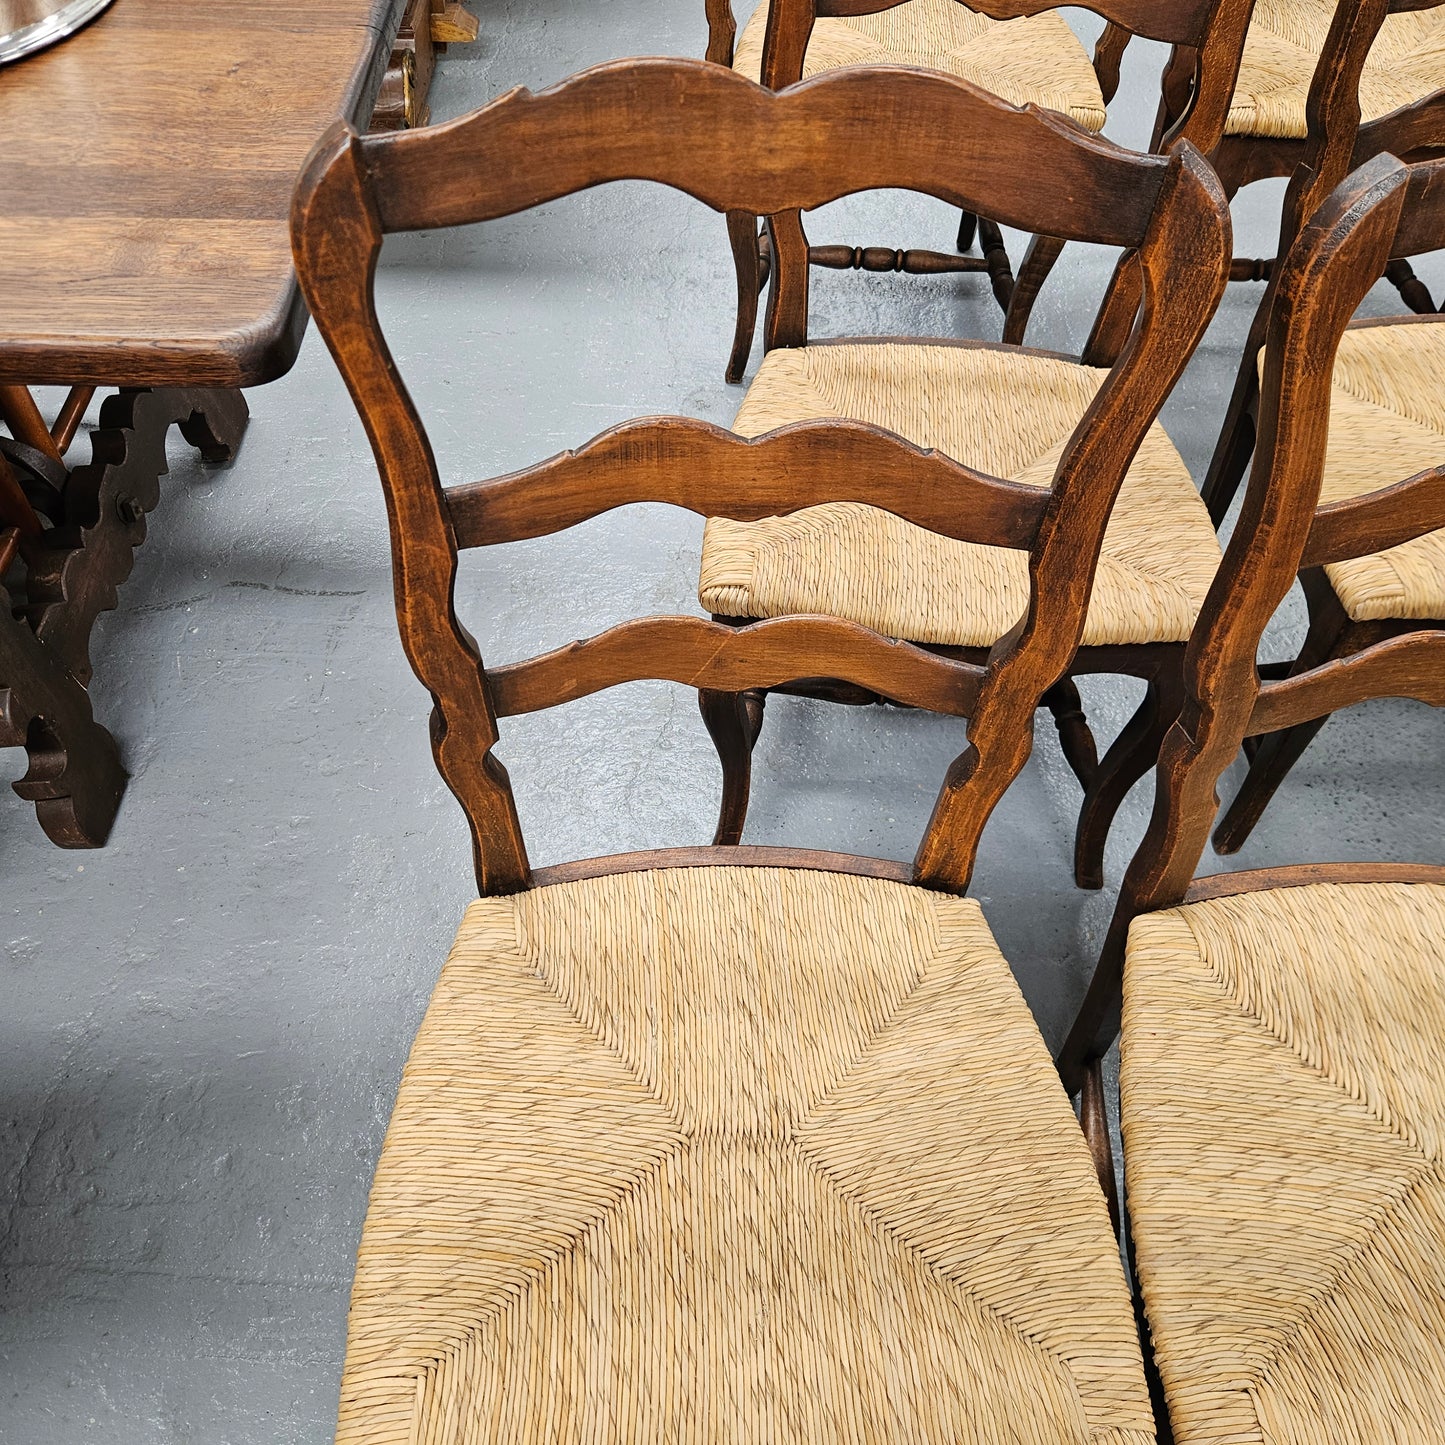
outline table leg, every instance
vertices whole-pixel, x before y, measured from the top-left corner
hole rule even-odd
[[[134,549],[146,538],[146,516],[159,502],[159,479],[167,470],[164,444],[172,424],[210,462],[230,460],[243,435],[249,413],[241,392],[212,389],[124,390],[103,402],[98,427],[91,435],[92,461],[70,473],[64,490],[64,521],[29,539],[24,546],[25,580],[17,614],[0,616],[0,745],[26,747],[31,762],[26,776],[13,787],[36,806],[38,819],[51,840],[65,847],[97,847],[107,838],[126,779],[113,738],[94,720],[86,687],[91,677],[90,636],[99,613],[117,606],[117,589],[132,570]]]
[[[58,654],[78,681],[88,685],[93,671],[89,655],[90,636],[99,613],[117,606],[117,589],[131,573],[134,551],[146,537],[146,515],[159,503],[159,478],[166,473],[166,436],[173,423],[208,462],[230,460],[245,430],[249,412],[240,391],[159,389],[122,391],[103,402],[97,430],[91,434],[92,461],[72,471],[66,487],[64,524],[44,532],[30,551],[27,584],[27,615],[38,637]]]

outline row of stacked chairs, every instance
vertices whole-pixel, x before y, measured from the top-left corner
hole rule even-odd
[[[1297,129],[1240,102],[1251,52],[1251,5],[1237,0],[1099,0],[1109,26],[1090,74],[1048,61],[1072,36],[1037,0],[773,0],[734,42],[730,7],[712,2],[709,60],[621,60],[415,133],[363,137],[339,125],[314,152],[294,197],[293,242],[302,288],[371,439],[389,516],[400,638],[433,707],[434,758],[470,825],[478,884],[410,1055],[375,1178],[353,1288],[338,1437],[349,1445],[523,1441],[960,1441],[1099,1445],[1437,1442],[1445,1412],[1445,867],[1345,864],[1196,877],[1216,821],[1218,782],[1244,748],[1252,768],[1221,839],[1236,847],[1310,734],[1333,711],[1382,694],[1445,704],[1443,324],[1430,312],[1357,323],[1363,298],[1386,275],[1423,307],[1409,259],[1445,245],[1445,161],[1434,160],[1432,90],[1380,107],[1429,69],[1366,63],[1407,22],[1427,60],[1445,51],[1430,5],[1349,0],[1329,16]],[[684,417],[643,417],[509,476],[447,486],[378,318],[371,284],[385,235],[496,220],[606,182],[661,182],[726,215],[738,277],[740,376],[766,285],[765,353],[732,430]],[[693,688],[724,768],[715,844],[533,867],[497,745],[500,722],[642,678]],[[1051,709],[1085,791],[1075,858],[1079,882],[1098,887],[1108,826],[1130,786],[1152,769],[1155,801],[1075,1025],[1052,1058],[969,889],[985,824],[1029,757],[1038,709]],[[913,863],[742,844],[751,756],[769,693],[799,692],[925,707],[969,723]],[[459,553],[547,535],[641,501],[704,516],[698,614],[638,618],[538,658],[488,667],[453,606]],[[807,242],[803,216],[844,196],[907,188],[959,208],[961,253],[1014,227],[1035,237],[1019,274],[983,259],[1008,314],[1003,342],[808,337],[808,269],[840,258]],[[1158,421],[1230,283],[1245,270],[1269,278],[1203,496]],[[1069,241],[1117,247],[1120,261],[1078,359],[1021,346],[1030,306]],[[1173,43],[1153,150],[1127,151],[1097,134],[1130,32]],[[1229,197],[1272,165],[1292,174],[1278,257],[1247,267],[1233,257]],[[1073,678],[1093,671],[1144,677],[1145,703],[1099,761]],[[1282,667],[1260,663],[1261,635],[1300,577],[1312,611],[1305,649]],[[1117,1187],[1103,1059],[1117,1040],[1127,1200]],[[1018,105],[1009,76],[1047,77],[1060,103]],[[1243,112],[1267,134],[1251,161]]]

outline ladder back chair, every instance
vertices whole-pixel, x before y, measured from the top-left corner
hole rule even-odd
[[[732,8],[721,0],[708,0],[709,57],[775,89],[847,64],[902,64],[956,74],[1015,104],[1031,104],[1066,115],[1085,130],[1099,132],[1119,82],[1119,59],[1132,35],[1161,40],[1200,58],[1201,81],[1156,149],[1162,153],[1183,137],[1208,154],[1222,133],[1252,0],[1101,0],[1086,7],[1108,21],[1092,62],[1058,10],[1058,0],[813,0],[762,0],[733,46]],[[738,281],[738,316],[727,380],[741,381],[752,347],[760,293],[773,277],[765,344],[776,346],[806,308],[808,266],[931,275],[985,271],[1007,319],[1005,340],[1021,343],[1034,298],[1064,243],[1063,238],[1035,237],[1016,282],[997,220],[965,212],[955,253],[874,247],[808,246],[796,216],[770,218],[759,233],[759,218],[732,213],[727,219]],[[967,255],[977,235],[980,256]]]
[[[1211,57],[1177,45],[1165,74],[1153,146],[1178,133],[1192,110],[1208,114],[1204,126],[1195,121],[1184,133],[1210,157],[1231,199],[1245,186],[1262,179],[1292,177],[1308,166],[1312,174],[1292,190],[1283,215],[1282,255],[1301,221],[1352,169],[1377,154],[1393,153],[1423,160],[1439,139],[1437,92],[1445,82],[1445,17],[1433,14],[1441,0],[1260,0],[1242,13],[1247,33],[1239,31],[1237,13],[1228,32],[1235,51],[1219,46]],[[1003,339],[1022,343],[1033,297],[1058,255],[1058,245],[1041,240],[1042,251],[1021,275]],[[1396,258],[1385,273],[1413,311],[1434,312],[1431,296],[1404,258]],[[1268,281],[1274,262],[1270,259],[1237,257],[1232,264],[1232,281]],[[1201,107],[1196,91],[1201,87],[1209,100]],[[1221,112],[1216,100],[1222,89],[1226,104]]]
[[[701,60],[603,65],[537,95],[518,89],[468,117],[425,131],[361,138],[339,125],[304,170],[292,212],[300,284],[372,440],[389,514],[398,623],[410,665],[432,696],[434,756],[470,822],[481,899],[468,910],[409,1059],[376,1175],[353,1290],[338,1439],[379,1441],[995,1439],[1135,1445],[1155,1439],[1134,1322],[1096,1169],[1038,1032],[967,888],[980,829],[1028,754],[1035,705],[1072,655],[1114,491],[1222,286],[1228,251],[1226,209],[1196,152],[1140,158],[939,75],[851,70],[775,94]],[[750,440],[688,418],[639,419],[536,467],[489,482],[444,488],[422,422],[387,349],[371,287],[384,234],[496,219],[621,178],[658,180],[718,210],[770,214],[886,184],[1072,232],[1101,230],[1143,254],[1151,305],[1049,492],[987,477],[865,424],[823,420]],[[532,869],[506,774],[493,755],[498,720],[642,677],[740,691],[821,673],[976,717],[969,749],[950,770],[913,866],[781,849],[699,848]],[[453,609],[458,550],[552,533],[633,501],[669,502],[707,516],[768,517],[827,497],[887,507],[917,524],[1028,551],[1032,582],[1018,625],[982,668],[896,643],[843,619],[792,616],[739,632],[697,617],[646,618],[532,661],[487,669]],[[1068,203],[1033,196],[1023,155],[1046,159]]]
[[[1445,868],[1410,865],[1311,865],[1191,881],[1216,814],[1216,784],[1245,737],[1382,691],[1445,703],[1445,628],[1382,641],[1347,660],[1329,661],[1286,679],[1261,679],[1255,664],[1262,631],[1303,564],[1332,565],[1421,537],[1445,525],[1445,469],[1436,466],[1370,495],[1323,499],[1333,362],[1357,305],[1390,261],[1445,242],[1445,166],[1378,157],[1347,179],[1304,229],[1282,266],[1267,341],[1258,454],[1239,521],[1189,651],[1186,705],[1161,754],[1152,823],[1128,873],[1100,968],[1060,1067],[1075,1088],[1115,1033],[1122,963],[1121,1113],[1136,1269],[1177,1441],[1184,1445],[1230,1442],[1424,1445],[1438,1440],[1445,1404]]]
[[[1311,133],[1326,132],[1339,165],[1327,163],[1315,185],[1316,202],[1329,194],[1348,172],[1376,154],[1414,155],[1419,112],[1445,84],[1445,16],[1437,13],[1440,0],[1258,0],[1244,49],[1237,86],[1222,141],[1211,157],[1231,198],[1244,186],[1265,178],[1290,178],[1308,157]],[[1434,311],[1432,300],[1403,258],[1395,258],[1386,273],[1415,311]],[[1238,279],[1265,280],[1273,262],[1238,260],[1234,272]]]
[[[1200,334],[1193,315],[1180,325],[1159,307],[1168,285],[1161,267],[1213,266],[1214,229],[1186,253],[1127,250],[1112,288],[1082,358],[986,342],[908,338],[809,340],[806,305],[764,360],[732,425],[748,437],[811,421],[845,419],[887,429],[918,446],[1026,487],[1058,487],[1066,467],[1090,466],[1091,432],[1109,423],[1093,402],[1107,376],[1130,358],[1136,316],[1155,338],[1172,384],[1189,360]],[[1132,786],[1150,770],[1179,703],[1178,680],[1185,645],[1220,558],[1219,542],[1187,467],[1153,416],[1114,505],[1093,583],[1081,646],[1041,702],[1055,717],[1063,752],[1084,791],[1075,837],[1073,870],[1080,887],[1102,888],[1105,844],[1113,817]],[[698,599],[719,625],[745,630],[771,618],[802,614],[834,616],[975,668],[983,668],[1027,609],[1029,571],[1024,558],[851,500],[826,503],[755,521],[714,515],[705,526]],[[847,703],[911,702],[896,691],[853,686],[829,675],[813,675],[764,690],[701,689],[700,707],[721,759],[724,783],[715,843],[732,847],[742,841],[751,787],[751,764],[770,690]],[[1083,712],[1076,676],[1123,673],[1146,682],[1146,705],[1100,760]],[[1026,183],[1032,215],[1069,214],[1070,238],[1102,239],[1105,232],[1052,197],[1046,173],[1034,166]],[[1051,134],[1128,155],[1057,116],[1029,109]],[[979,140],[954,137],[960,177],[988,162]],[[1113,452],[1091,485],[1114,494]],[[969,699],[960,693],[946,711],[971,717]]]
[[[1261,77],[1249,82],[1261,93],[1243,102],[1238,95],[1232,116],[1251,117],[1249,125],[1268,127],[1268,135],[1230,137],[1214,158],[1231,199],[1242,185],[1271,175],[1292,177],[1283,208],[1278,256],[1286,253],[1301,225],[1350,173],[1375,155],[1388,153],[1419,161],[1445,151],[1445,8],[1440,0],[1350,0],[1333,8],[1326,0],[1282,0],[1272,9],[1262,0],[1256,15],[1274,16],[1269,25],[1291,33],[1305,56],[1319,49],[1306,100],[1295,94],[1295,80],[1268,93]],[[1217,446],[1202,491],[1217,525],[1225,517],[1249,464],[1255,433],[1254,411],[1259,393],[1258,361],[1274,292],[1271,286],[1256,313]],[[1434,313],[1432,300],[1403,257],[1393,258],[1386,272],[1413,311]],[[1272,278],[1272,262],[1247,263],[1254,279]],[[1273,39],[1256,50],[1270,55],[1285,42]],[[1292,30],[1280,16],[1296,14]],[[1286,77],[1294,74],[1280,59]]]

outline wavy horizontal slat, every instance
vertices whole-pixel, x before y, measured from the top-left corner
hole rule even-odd
[[[1177,0],[1173,3],[1163,3],[1159,0],[1088,0],[1087,10],[1141,37],[1177,44],[1198,43],[1204,36],[1218,0]],[[1074,4],[1076,0],[968,0],[968,8],[998,20],[1021,18]],[[818,17],[855,17],[882,12],[895,7],[903,0],[817,0],[815,12]],[[1439,0],[1393,0],[1396,6],[1429,5]]]
[[[699,618],[668,616],[634,620],[534,659],[488,669],[487,680],[497,717],[529,713],[582,698],[609,687],[640,680],[670,681],[689,687],[729,692],[772,687],[814,677],[848,681],[899,703],[957,717],[970,715],[985,669],[886,638],[860,625],[828,617],[785,617],[734,628]]]
[[[583,447],[503,478],[449,489],[446,495],[459,547],[466,548],[536,537],[562,530],[617,507],[644,502],[673,504],[703,515],[748,521],[832,502],[858,502],[882,508],[933,532],[994,546],[1028,549],[1050,500],[1049,491],[977,473],[938,452],[916,447],[879,428],[844,420],[798,423],[750,440],[708,423],[678,416],[632,421],[603,433]]]
[[[1285,681],[1263,684],[1251,715],[1247,735],[1262,735],[1310,721],[1370,699],[1392,697],[1413,699],[1433,706],[1445,706],[1445,630],[1415,632],[1373,646]]]
[[[1424,471],[1394,486],[1317,509],[1300,566],[1307,568],[1381,552],[1445,527],[1445,467]]]
[[[850,194],[877,189],[912,189],[1027,231],[1127,247],[1141,243],[1167,170],[1167,159],[1126,151],[1051,112],[1015,106],[937,71],[850,68],[831,71],[779,94],[766,91],[729,69],[697,60],[642,59],[597,66],[538,94],[517,88],[479,111],[440,126],[365,138],[361,142],[379,219],[387,232],[464,224],[508,215],[592,186],[623,179],[650,179],[684,191],[717,210],[766,215],[813,208]]]

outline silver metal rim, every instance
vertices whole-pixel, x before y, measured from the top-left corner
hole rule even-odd
[[[71,0],[50,16],[0,36],[0,64],[10,62],[64,39],[82,27],[110,5],[114,0]]]

